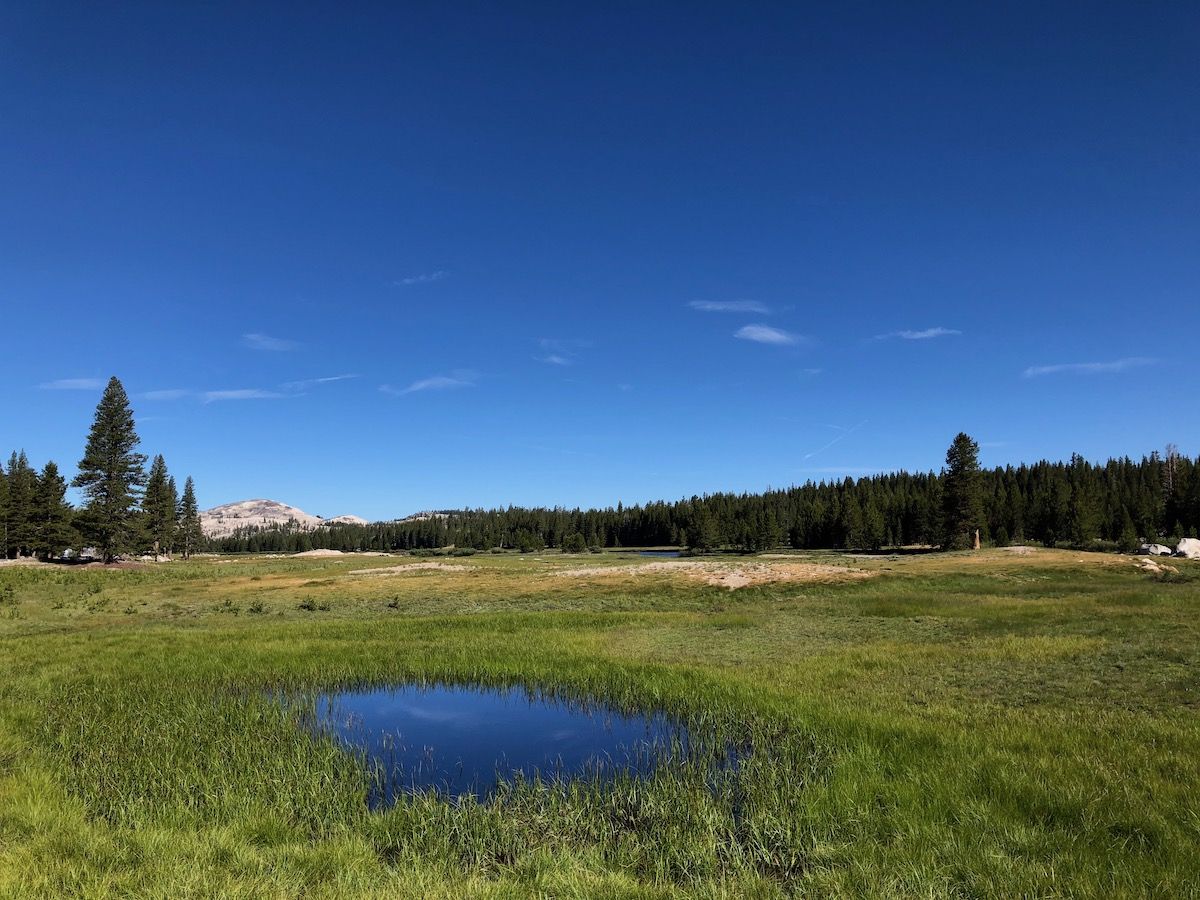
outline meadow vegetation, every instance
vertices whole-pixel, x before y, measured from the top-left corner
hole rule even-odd
[[[802,560],[869,571],[872,577],[756,584],[733,591],[663,570],[633,571],[646,561],[628,555],[484,555],[454,560],[454,567],[363,573],[413,561],[406,557],[289,558],[225,557],[129,567],[0,566],[0,896],[450,897],[565,896],[1190,896],[1200,881],[1200,624],[1200,563],[1174,559],[1163,572],[1145,572],[1130,557],[1049,550],[991,552],[859,557],[804,553]],[[406,680],[523,684],[631,709],[661,709],[749,754],[734,770],[685,765],[611,783],[517,784],[489,801],[452,804],[424,795],[374,814],[366,809],[367,776],[351,753],[298,727],[301,709],[274,701],[276,693]],[[608,571],[568,579],[555,573],[584,566]]]

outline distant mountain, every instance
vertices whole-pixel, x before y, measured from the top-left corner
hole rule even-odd
[[[325,524],[348,524],[363,525],[370,524],[368,520],[359,516],[353,515],[341,515],[324,520]]]
[[[393,521],[400,523],[407,523],[439,519],[444,519],[457,512],[456,510],[428,510],[415,513],[405,517]]]
[[[367,524],[367,520],[354,515],[344,515],[326,519],[277,501],[266,499],[252,499],[225,504],[200,512],[201,525],[207,537],[223,537],[231,535],[239,528],[254,527],[266,528],[288,526],[304,529],[311,529],[330,524]]]

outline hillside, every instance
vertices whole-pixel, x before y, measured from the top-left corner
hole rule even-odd
[[[290,525],[304,529],[310,529],[330,524],[368,524],[365,519],[352,515],[343,515],[327,519],[306,512],[302,509],[269,499],[252,499],[220,505],[200,513],[201,525],[206,536],[218,538],[232,535],[237,529],[249,527],[276,527]]]
[[[324,524],[364,525],[369,524],[368,520],[362,517],[354,515],[340,515],[325,520]]]

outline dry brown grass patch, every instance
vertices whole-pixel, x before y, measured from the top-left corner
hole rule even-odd
[[[353,576],[387,576],[404,574],[415,571],[432,570],[447,572],[467,572],[471,567],[463,565],[437,562],[420,562],[383,567],[352,570],[346,574]]]
[[[676,575],[711,585],[731,589],[776,582],[831,582],[869,578],[873,573],[841,566],[814,563],[744,562],[731,564],[723,562],[683,560],[674,562],[653,562],[634,565],[617,565],[584,567],[561,570],[553,573],[556,577],[585,578],[663,574]]]

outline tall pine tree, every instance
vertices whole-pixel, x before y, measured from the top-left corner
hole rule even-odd
[[[178,543],[179,527],[179,511],[180,499],[174,476],[168,476],[167,483],[167,496],[169,500],[171,515],[171,543],[167,550],[173,552]]]
[[[83,458],[79,464],[79,473],[71,484],[82,489],[86,500],[79,522],[83,536],[99,550],[105,562],[112,562],[118,555],[131,549],[137,530],[137,507],[145,480],[144,466],[146,455],[136,452],[139,441],[127,395],[120,381],[114,376],[110,380],[97,407]]]
[[[979,445],[964,433],[958,433],[947,452],[946,459],[947,468],[944,479],[943,494],[943,530],[942,549],[947,550],[963,549],[973,546],[974,532],[983,526],[984,515],[981,476],[978,458]]]
[[[155,555],[169,554],[173,546],[177,511],[173,480],[169,477],[163,456],[159,454],[154,459],[151,466],[142,503],[145,531],[145,539]]]
[[[36,540],[36,529],[34,517],[34,504],[37,485],[37,474],[29,464],[24,450],[11,454],[8,468],[7,483],[8,492],[7,535],[7,554],[12,557],[33,555]]]
[[[57,556],[74,542],[75,534],[71,524],[72,509],[65,499],[66,483],[54,462],[49,460],[43,468],[37,482],[34,509],[36,535],[34,552],[41,558],[46,559]]]
[[[8,552],[8,526],[9,506],[8,479],[5,473],[3,465],[0,465],[0,559],[6,559]]]
[[[197,549],[203,537],[194,487],[193,479],[189,476],[186,480],[182,497],[179,504],[178,525],[178,544],[185,560],[189,558]]]

